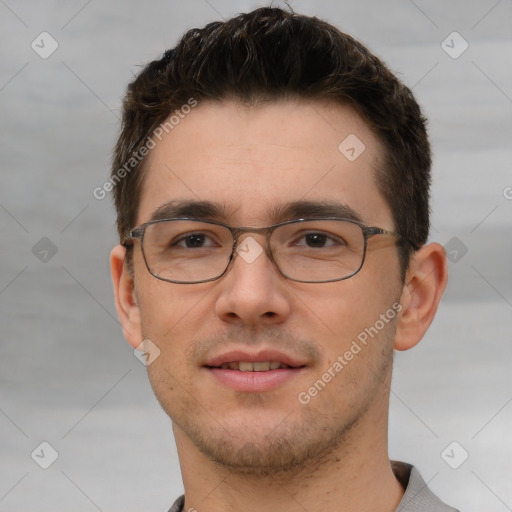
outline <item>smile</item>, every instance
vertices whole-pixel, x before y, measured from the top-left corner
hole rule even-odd
[[[216,368],[235,370],[245,372],[266,372],[271,370],[286,369],[292,368],[292,367],[284,363],[277,361],[263,361],[259,362],[243,361],[232,361],[234,362],[224,363],[218,367],[213,367]]]

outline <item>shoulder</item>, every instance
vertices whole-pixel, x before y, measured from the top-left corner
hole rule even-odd
[[[168,512],[183,512],[184,502],[184,494],[177,499],[169,510]]]
[[[396,512],[459,512],[458,510],[444,503],[435,495],[431,491],[416,468],[409,464],[393,461],[392,464],[393,470],[397,478],[405,488],[405,492]]]

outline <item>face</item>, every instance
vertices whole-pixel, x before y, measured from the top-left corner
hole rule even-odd
[[[134,298],[140,313],[140,331],[133,336],[134,345],[147,338],[160,349],[160,355],[148,368],[150,382],[162,407],[173,421],[177,442],[189,443],[209,458],[235,470],[264,475],[285,470],[326,453],[361,435],[379,437],[385,428],[393,342],[399,300],[402,290],[397,249],[392,243],[384,244],[376,237],[369,240],[365,263],[359,273],[347,280],[317,284],[294,282],[282,276],[264,251],[253,261],[236,254],[225,275],[216,281],[198,284],[173,284],[156,279],[146,269],[137,240],[134,250]],[[375,177],[383,153],[371,131],[351,107],[300,101],[284,101],[251,108],[232,103],[201,103],[151,151],[140,203],[137,225],[149,221],[156,210],[171,201],[207,201],[223,206],[224,216],[214,218],[233,226],[265,227],[284,219],[274,217],[277,207],[300,201],[322,204],[335,202],[352,209],[366,225],[393,230],[391,211],[376,187]],[[366,146],[355,161],[337,148],[352,133]],[[239,238],[239,246],[248,238],[265,248],[265,235],[246,233]],[[281,363],[281,367],[269,370],[267,362]]]

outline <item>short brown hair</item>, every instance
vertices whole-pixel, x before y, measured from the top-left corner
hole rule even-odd
[[[150,62],[128,87],[123,106],[122,129],[114,151],[111,179],[113,184],[118,230],[122,241],[136,220],[147,157],[141,158],[140,151],[152,133],[174,112],[191,101],[232,100],[252,104],[262,100],[273,101],[289,97],[311,100],[327,100],[352,104],[374,132],[384,148],[384,165],[376,174],[376,184],[391,208],[396,231],[412,242],[401,248],[402,272],[406,269],[411,251],[427,242],[429,230],[429,199],[431,154],[426,129],[426,121],[410,90],[374,55],[358,41],[322,20],[273,8],[260,8],[222,22],[210,23],[203,28],[189,30],[174,48],[165,52],[161,59]],[[136,155],[130,168],[125,165]]]

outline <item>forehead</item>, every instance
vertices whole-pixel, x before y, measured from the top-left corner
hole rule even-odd
[[[271,216],[288,204],[303,201],[345,205],[358,214],[363,222],[392,228],[389,208],[376,186],[375,173],[379,171],[382,159],[382,150],[376,138],[367,125],[352,107],[340,104],[289,100],[248,107],[234,102],[208,102],[200,104],[161,135],[148,157],[136,224],[150,220],[158,209],[171,201],[206,201],[221,205],[222,220],[235,225],[264,225],[278,221]]]

